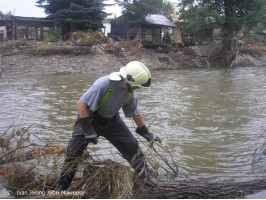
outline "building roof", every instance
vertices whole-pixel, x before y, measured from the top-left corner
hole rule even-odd
[[[16,16],[7,16],[9,17],[4,16],[1,20],[3,22],[8,23],[14,21],[18,23],[24,23],[37,24],[41,24],[48,25],[55,24],[55,22],[56,21],[45,18],[26,17]]]
[[[0,16],[4,16],[4,15],[0,10]]]
[[[11,16],[12,21],[13,20],[20,21],[28,21],[43,22],[47,22],[54,23],[54,21],[46,18],[29,17],[14,16]]]
[[[178,27],[166,17],[163,15],[156,14],[152,14],[145,17],[146,22],[150,23],[148,24],[158,25],[170,27]]]

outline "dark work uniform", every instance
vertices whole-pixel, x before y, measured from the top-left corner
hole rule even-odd
[[[120,81],[113,81],[113,87],[109,97],[103,105],[95,112],[94,111],[98,103],[105,95],[109,87],[109,76],[105,76],[95,81],[95,82],[80,99],[83,103],[87,104],[91,120],[98,137],[100,136],[104,137],[112,144],[113,144],[122,155],[131,165],[135,170],[138,173],[146,166],[144,156],[139,146],[138,142],[119,115],[119,109],[122,108],[125,116],[130,118],[139,114],[139,108],[135,91],[130,101],[124,105],[129,92],[125,89],[120,87]],[[81,156],[86,148],[89,142],[86,138],[86,134],[83,130],[78,120],[77,119],[73,132],[71,140],[69,141],[69,145],[67,150],[65,162],[59,179],[57,180],[58,184],[62,186],[63,190],[67,189],[70,185],[75,174],[76,169],[78,165],[78,160]]]

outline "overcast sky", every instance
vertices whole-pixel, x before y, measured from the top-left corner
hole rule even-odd
[[[39,8],[35,6],[37,0],[0,0],[0,11],[4,14],[5,14],[10,11],[16,16],[31,17],[44,17],[47,15],[44,13],[44,9]],[[118,17],[121,13],[121,9],[118,7],[120,6],[113,6],[107,8],[106,12],[116,14]],[[111,0],[110,0],[111,3],[115,1]]]

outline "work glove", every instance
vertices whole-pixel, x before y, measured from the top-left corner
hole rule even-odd
[[[92,124],[92,120],[88,117],[84,117],[86,118],[81,118],[79,119],[82,129],[83,129],[85,138],[89,140],[88,141],[92,143],[97,144],[97,134]]]
[[[143,125],[141,128],[137,128],[136,130],[136,134],[137,133],[146,139],[150,144],[150,148],[154,147],[153,146],[153,144],[156,140],[157,141],[160,143],[163,141],[157,136],[154,135],[156,134],[151,133],[146,126],[147,125]]]

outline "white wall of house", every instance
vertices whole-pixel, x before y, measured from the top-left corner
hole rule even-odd
[[[0,31],[4,31],[4,39],[8,38],[7,37],[7,33],[6,26],[0,26]]]
[[[103,27],[102,30],[102,31],[107,38],[109,32],[110,34],[111,32],[111,24],[108,22],[103,22],[104,29]]]

